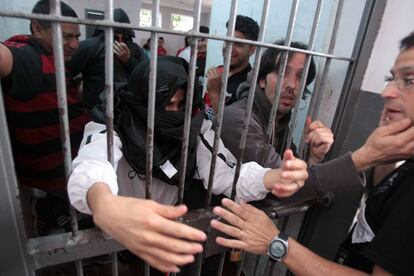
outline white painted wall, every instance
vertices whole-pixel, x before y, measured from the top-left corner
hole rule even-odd
[[[141,7],[141,0],[114,0],[113,5],[114,9],[117,8],[121,8],[127,13],[132,24],[139,25],[139,11]],[[85,18],[85,13],[86,15],[85,9],[89,9],[105,11],[106,1],[86,0],[71,0],[66,2],[70,4],[70,5],[77,13],[80,18]],[[85,26],[81,25],[81,32],[82,34],[81,39],[85,39]]]
[[[335,55],[350,57],[352,52],[361,19],[365,1],[357,0],[348,0],[344,2],[343,13],[340,26],[337,32],[337,43],[334,52]],[[323,97],[319,115],[317,118],[322,120],[327,126],[331,125],[341,91],[342,86],[348,66],[347,62],[339,62],[333,61],[327,82],[326,89],[322,91]],[[265,38],[265,42],[272,42],[278,39],[285,38],[287,30],[292,2],[291,0],[277,0],[271,2],[268,21]],[[317,4],[317,0],[300,1],[298,10],[297,19],[293,35],[293,40],[297,40],[305,43],[309,42],[310,34]],[[318,28],[315,45],[315,50],[325,52],[327,51],[332,30],[334,12],[337,6],[338,0],[331,0],[324,3]],[[211,29],[213,34],[225,35],[226,31],[225,24],[229,17],[230,5],[230,1],[213,0],[211,16]],[[260,25],[260,19],[264,0],[256,0],[253,6],[250,0],[240,0],[237,13],[249,16],[256,20]],[[221,52],[222,42],[213,41],[209,41],[208,48],[208,53],[207,66],[213,66],[224,63]],[[309,102],[300,102],[299,123],[295,135],[295,142],[299,141],[308,107]],[[322,74],[323,64],[325,59],[315,58],[317,66],[318,72],[317,79]],[[250,62],[253,63],[253,57]]]
[[[17,19],[0,17],[0,39],[4,40],[15,34],[26,34],[30,33],[29,24],[28,20]],[[86,0],[66,0],[65,2],[73,8],[78,15],[79,18],[85,18],[85,9],[104,10],[106,1]],[[139,16],[138,16],[141,4],[141,0],[114,0],[113,4],[115,8],[123,8],[127,13],[130,18],[132,24],[138,25]],[[31,12],[32,9],[37,0],[0,0],[0,9],[14,11]],[[81,32],[82,34],[81,39],[85,39],[85,26],[81,24]],[[136,11],[136,15],[134,17],[134,11]]]
[[[0,17],[0,40],[3,41],[14,35],[19,34],[29,34],[30,32],[29,24],[29,20],[8,18]],[[0,9],[3,10],[12,11],[31,12],[33,6],[36,1],[34,0],[12,0],[14,1],[6,0],[0,0]]]
[[[178,49],[184,47],[184,37],[175,35],[165,34],[160,34],[160,36],[164,37],[164,46],[167,50],[167,54],[175,56]],[[176,13],[180,14],[193,16],[193,11],[160,6],[160,12],[162,16],[162,28],[171,29],[171,24],[170,20],[171,16],[171,13]],[[150,32],[140,31],[136,31],[137,40],[139,45],[144,45],[150,36]],[[201,13],[200,25],[210,26],[210,13]],[[147,4],[142,2],[142,8],[152,9],[152,5]]]
[[[414,1],[410,0],[395,0],[391,1],[387,1],[386,7],[379,32],[371,55],[367,70],[365,74],[361,90],[379,93],[384,89],[384,76],[389,74],[389,71],[393,64],[398,54],[399,41],[404,37],[414,30],[414,19],[413,15],[414,7]]]

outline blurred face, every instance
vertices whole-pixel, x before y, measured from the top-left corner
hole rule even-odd
[[[78,48],[79,44],[79,40],[80,34],[79,25],[75,24],[70,24],[62,23],[61,26],[62,30],[63,44],[64,53],[65,61],[69,61],[72,57],[75,50]]]
[[[158,45],[159,47],[163,47],[164,43],[164,40],[162,39],[158,39]]]
[[[250,56],[255,52],[256,47],[254,46],[249,45],[240,43],[233,43],[231,56],[230,67],[231,70],[244,69],[247,65],[249,61]],[[237,31],[235,31],[234,36],[235,38],[246,39],[246,37],[241,32]],[[223,46],[223,57],[225,52],[226,47],[226,43],[224,43]]]
[[[384,106],[382,119],[381,123],[386,125],[394,121],[400,120],[404,118],[408,118],[414,121],[414,47],[400,52],[391,70],[391,75],[387,77],[388,83],[382,93],[382,96],[384,100]]]
[[[290,55],[290,59],[287,64],[280,97],[278,109],[277,111],[279,115],[285,114],[291,111],[294,106],[295,106],[301,79],[302,72],[304,68],[306,58],[305,54],[295,53]],[[275,95],[275,89],[277,85],[277,81],[278,77],[276,70],[266,75],[266,78],[259,81],[259,87],[263,89],[267,99],[272,103],[274,99]],[[280,68],[275,68],[277,70]]]
[[[198,41],[197,47],[197,51],[200,53],[206,53],[207,49],[207,39],[205,38],[199,38]]]
[[[126,43],[126,37],[121,33],[116,33],[118,32],[114,33],[114,41],[121,42],[119,43],[123,42]]]
[[[61,23],[61,27],[63,43],[64,57],[65,62],[70,61],[73,55],[74,51],[78,48],[79,44],[79,40],[80,34],[79,25],[66,23]],[[52,27],[48,28],[43,28],[35,19],[32,24],[33,30],[33,34],[40,42],[45,48],[51,52],[53,52],[53,34]]]
[[[168,105],[165,106],[165,110],[168,111],[184,111],[185,103],[185,90],[181,88],[179,88],[171,99]]]

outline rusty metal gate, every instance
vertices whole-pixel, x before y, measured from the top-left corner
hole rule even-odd
[[[304,92],[311,56],[319,57],[325,61],[318,71],[319,78],[315,85],[308,114],[317,117],[322,95],[319,91],[324,91],[332,60],[338,60],[348,63],[348,72],[343,86],[333,129],[334,133],[340,127],[337,122],[341,121],[341,107],[348,97],[364,37],[376,2],[367,0],[354,47],[353,55],[349,57],[337,56],[333,53],[337,36],[341,34],[337,32],[342,13],[343,1],[338,0],[337,9],[334,16],[331,38],[326,52],[315,51],[314,46],[323,0],[318,1],[309,42],[309,50],[296,49],[289,46],[291,42],[298,10],[299,0],[293,0],[285,45],[276,45],[264,42],[265,31],[269,12],[270,0],[264,0],[258,41],[254,41],[234,38],[234,30],[238,0],[232,0],[228,32],[226,36],[211,35],[198,32],[200,24],[201,0],[196,0],[194,6],[194,27],[190,32],[173,31],[156,27],[160,8],[160,0],[153,0],[152,19],[152,27],[141,27],[130,24],[113,22],[113,0],[106,0],[105,19],[101,21],[86,19],[63,17],[60,13],[60,0],[51,0],[51,15],[44,15],[0,10],[0,16],[5,17],[43,20],[52,22],[58,98],[58,102],[61,113],[60,121],[65,160],[65,170],[67,179],[71,171],[71,158],[65,81],[62,42],[59,22],[101,26],[105,28],[105,58],[107,107],[106,105],[108,143],[107,150],[110,162],[113,162],[113,60],[112,47],[113,28],[118,27],[151,32],[150,93],[148,107],[148,129],[154,129],[154,115],[157,55],[157,41],[160,33],[211,39],[228,42],[224,55],[224,71],[218,110],[216,117],[218,124],[216,131],[208,187],[207,203],[204,209],[191,212],[181,220],[185,223],[209,231],[209,221],[213,216],[209,208],[211,200],[214,173],[222,122],[227,82],[229,71],[232,43],[242,43],[257,46],[256,55],[253,68],[253,83],[257,81],[261,55],[266,48],[278,48],[286,51],[280,67],[275,99],[271,111],[271,118],[267,130],[269,141],[273,123],[275,119],[282,82],[288,58],[290,52],[306,53],[305,69],[301,79],[299,100]],[[0,174],[0,213],[1,219],[0,242],[2,246],[0,275],[34,275],[36,270],[62,263],[75,262],[77,275],[83,275],[82,259],[105,254],[112,253],[112,275],[118,275],[117,256],[116,252],[124,248],[98,229],[78,230],[76,212],[72,209],[72,232],[28,239],[23,218],[27,211],[20,201],[21,194],[15,174],[3,100],[0,96],[0,138],[2,142],[0,146],[1,169]],[[197,39],[193,39],[191,55],[186,103],[185,130],[183,134],[183,140],[179,197],[179,204],[183,199],[189,128],[191,117],[191,108],[195,76],[197,49]],[[308,202],[300,205],[284,206],[276,201],[264,210],[283,227],[287,224],[287,215],[304,212],[316,202]],[[217,246],[214,241],[214,232],[206,241],[204,253],[197,258],[198,276],[201,271],[203,257],[221,253],[219,274],[220,276],[226,250]],[[147,142],[147,190],[151,184],[153,136],[148,131]],[[247,134],[247,125],[252,112],[254,86],[250,86],[248,108],[240,148],[244,150]],[[292,141],[292,130],[296,127],[298,110],[296,108],[291,119],[293,125],[286,141]],[[276,267],[274,263],[268,262],[263,275],[274,275]],[[236,185],[240,170],[243,152],[237,166],[232,195],[234,196]],[[302,137],[298,152],[304,152],[305,143]],[[242,269],[243,258],[239,263],[238,276]],[[148,265],[145,274],[149,275]],[[257,261],[254,270],[257,270]]]

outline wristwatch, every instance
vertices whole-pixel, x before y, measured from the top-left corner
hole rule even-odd
[[[272,259],[276,261],[281,261],[286,257],[288,250],[288,236],[285,232],[280,232],[277,236],[273,238],[269,244],[268,249],[268,256]]]

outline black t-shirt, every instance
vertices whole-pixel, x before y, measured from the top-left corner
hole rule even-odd
[[[250,72],[252,68],[250,64],[248,64],[248,66],[241,71],[233,75],[228,78],[227,91],[228,93],[232,95],[231,98],[226,100],[226,105],[229,105],[236,101],[237,101],[237,90],[240,84],[246,81],[248,73]]]
[[[411,158],[404,164],[386,177],[375,187],[368,188],[368,196],[366,201],[365,218],[375,236],[370,242],[362,243],[351,243],[352,231],[343,244],[339,254],[343,260],[343,264],[371,273],[375,264],[387,271],[395,275],[409,275],[413,274],[412,262],[414,257],[414,162]]]
[[[8,77],[2,79],[3,88],[6,93],[16,99],[24,101],[29,100],[36,96],[39,92],[42,85],[42,65],[39,54],[37,52],[34,47],[27,47],[16,45],[18,47],[9,47],[13,57],[13,65],[12,70]],[[17,43],[28,44],[29,38],[25,36],[21,36],[21,41],[16,39]],[[32,44],[42,49],[42,46],[34,40],[30,40]]]

